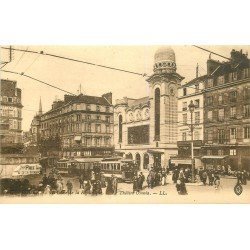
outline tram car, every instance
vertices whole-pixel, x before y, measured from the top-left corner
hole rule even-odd
[[[121,181],[126,182],[132,182],[133,178],[137,171],[136,168],[136,166],[133,160],[118,158],[105,158],[101,161],[100,166],[101,171],[103,174],[103,176],[107,178],[112,176],[113,175]]]
[[[90,171],[94,171],[95,173],[100,172],[100,160],[101,162],[102,158],[76,158],[74,159],[62,159],[57,162],[57,167],[56,167],[59,174],[64,175],[74,175],[79,176],[85,173]]]

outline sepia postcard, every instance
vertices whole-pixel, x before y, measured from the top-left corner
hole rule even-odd
[[[0,203],[129,203],[157,204],[178,203],[250,203],[250,55],[250,45],[182,45],[100,46],[75,46],[1,45],[0,50],[1,105],[0,119]]]

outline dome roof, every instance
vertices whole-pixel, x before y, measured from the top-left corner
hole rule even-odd
[[[167,46],[165,46],[160,48],[155,52],[154,61],[155,59],[155,63],[163,61],[170,61],[175,62],[175,55],[174,51],[171,47]]]

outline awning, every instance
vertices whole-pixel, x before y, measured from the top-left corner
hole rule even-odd
[[[75,136],[74,140],[77,141],[81,141],[81,136]]]
[[[227,157],[227,155],[222,156],[218,155],[210,155],[201,157],[203,159],[223,159]]]
[[[148,153],[153,154],[163,154],[165,153],[160,151],[154,150],[148,149],[150,150],[147,150]]]
[[[175,165],[182,164],[191,165],[192,163],[191,159],[171,159],[171,163],[177,164]]]
[[[77,162],[81,163],[90,162],[99,162],[103,159],[101,158],[76,158],[71,162]]]

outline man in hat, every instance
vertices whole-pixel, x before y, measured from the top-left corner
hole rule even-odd
[[[73,185],[71,181],[69,180],[68,180],[66,185],[67,187],[67,191],[68,195],[71,195],[72,193]]]

